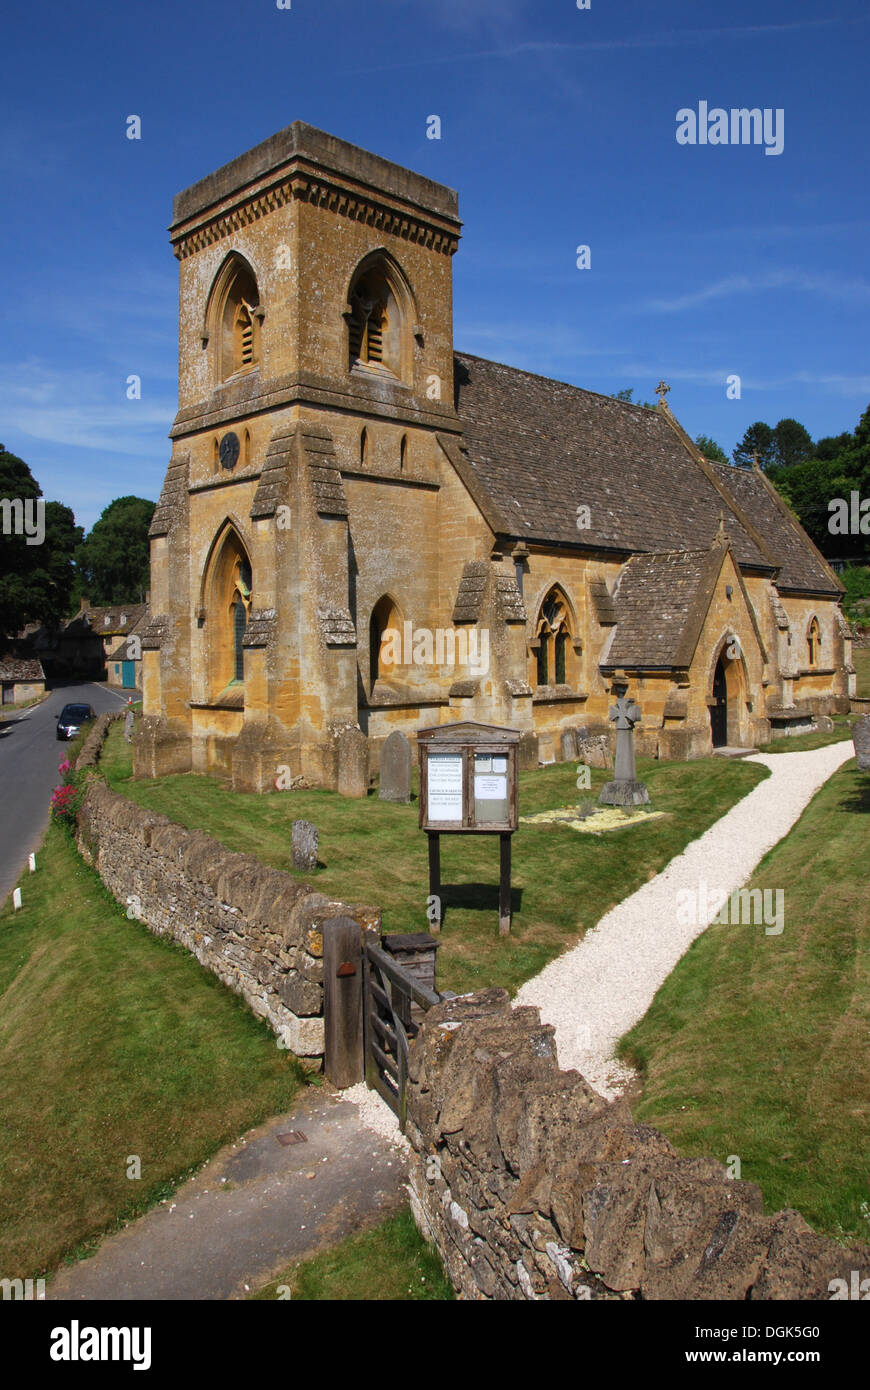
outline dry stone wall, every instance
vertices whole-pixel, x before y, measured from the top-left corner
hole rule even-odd
[[[607,1103],[575,1072],[559,1070],[552,1027],[541,1024],[537,1008],[512,1008],[506,991],[494,989],[444,1002],[430,1010],[410,1051],[407,1136],[411,1142],[411,1201],[419,1228],[436,1243],[456,1289],[467,1299],[831,1299],[830,1281],[870,1276],[870,1247],[848,1249],[814,1233],[794,1210],[765,1217],[760,1190],[752,1183],[728,1179],[724,1165],[709,1158],[681,1158],[656,1129],[634,1123],[626,1102]]]
[[[89,782],[78,817],[77,843],[83,858],[94,867],[113,896],[156,934],[169,936],[190,950],[207,969],[244,998],[255,1014],[264,1019],[292,1053],[305,1058],[321,1058],[324,1050],[322,930],[324,922],[341,915],[360,921],[361,932],[378,932],[381,923],[378,909],[336,902],[295,880],[290,874],[264,865],[252,855],[231,852],[202,831],[189,831],[111,791],[100,779]]]

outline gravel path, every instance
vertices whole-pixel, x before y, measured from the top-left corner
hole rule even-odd
[[[606,914],[578,945],[555,960],[519,990],[515,1003],[540,1007],[542,1020],[555,1026],[560,1066],[576,1069],[608,1099],[624,1090],[634,1074],[613,1057],[618,1040],[646,1013],[654,997],[688,947],[716,915],[718,908],[710,909],[706,893],[720,890],[729,894],[746,883],[763,855],[789,831],[818,789],[854,754],[852,742],[848,740],[808,752],[753,756],[747,760],[767,766],[771,774],[649,882]],[[699,910],[690,913],[685,889],[692,893]],[[784,929],[788,931],[788,896],[786,891]],[[775,950],[776,930],[770,932],[771,948]]]

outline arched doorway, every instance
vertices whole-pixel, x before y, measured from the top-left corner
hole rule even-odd
[[[714,702],[710,707],[710,714],[713,748],[726,746],[728,741],[728,703],[727,680],[724,654],[719,657],[714,675],[713,686],[713,698]]]

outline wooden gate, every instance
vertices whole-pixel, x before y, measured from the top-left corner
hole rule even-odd
[[[422,1014],[442,1000],[439,994],[425,987],[380,947],[368,942],[364,950],[365,986],[364,1028],[365,1076],[368,1086],[377,1091],[396,1114],[403,1133],[406,1120],[406,1085],[409,1042],[417,1035]]]

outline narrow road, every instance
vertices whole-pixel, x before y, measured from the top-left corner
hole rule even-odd
[[[57,686],[41,704],[18,713],[10,713],[0,724],[0,906],[6,900],[26,863],[29,853],[38,846],[48,821],[51,792],[58,783],[58,766],[65,756],[66,744],[56,739],[56,719],[65,703],[80,702],[90,704],[97,714],[122,707],[132,692],[119,693],[94,683],[76,682]]]

